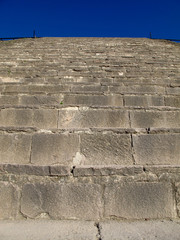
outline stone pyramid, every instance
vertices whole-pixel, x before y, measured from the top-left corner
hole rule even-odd
[[[11,219],[18,220],[22,219],[85,220],[101,221],[109,219],[127,220],[178,219],[180,215],[180,44],[162,40],[121,38],[37,38],[0,42],[0,176],[0,220]]]

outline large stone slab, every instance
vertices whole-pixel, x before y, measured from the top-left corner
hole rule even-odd
[[[67,221],[45,220],[25,220],[21,221],[0,221],[0,235],[2,240],[86,240],[97,240],[97,229],[93,221],[75,221],[71,220]]]
[[[15,109],[11,108],[13,109],[2,109],[0,112],[0,126],[7,127],[35,127],[44,129],[53,128],[57,128],[57,123],[58,111],[53,109]]]
[[[17,190],[11,183],[5,182],[0,181],[0,219],[4,219],[2,220],[9,219],[13,219],[18,217],[19,204],[18,200],[19,201],[18,191]]]
[[[73,134],[34,134],[32,138],[32,147],[31,162],[34,164],[40,164],[44,165],[57,164],[72,165],[74,157],[79,150],[79,138],[77,135]]]
[[[86,108],[75,109],[71,108],[66,108],[68,109],[59,110],[59,115],[58,128],[97,128],[128,128],[129,126],[129,122],[128,113],[127,111],[111,110],[104,110],[100,109],[96,110],[93,110]]]
[[[136,182],[136,183],[130,182],[132,183],[115,184],[117,183],[110,184],[105,187],[105,194],[104,192],[105,200],[105,217],[116,217],[122,219],[150,219],[171,218],[176,217],[175,203],[173,197],[172,188],[171,184],[165,183]]]
[[[180,164],[180,135],[178,134],[143,134],[141,135],[134,135],[133,138],[134,152],[135,162],[138,164],[159,164],[176,165]]]
[[[29,163],[30,159],[31,143],[31,135],[19,134],[0,134],[0,163],[17,163],[22,164]]]
[[[151,127],[162,128],[160,127],[167,128],[179,128],[180,126],[180,112],[176,111],[151,111],[145,110],[147,111],[131,111],[130,114],[131,123],[131,127],[136,128],[147,128]]]
[[[132,95],[128,96],[126,96],[124,97],[125,101],[125,106],[137,106],[141,107],[156,106],[164,106],[164,100],[163,96],[147,95],[138,95],[140,96],[136,95],[134,96]]]
[[[85,133],[80,136],[81,141],[80,148],[81,154],[85,157],[83,161],[82,160],[82,164],[87,165],[128,165],[133,164],[131,148],[131,140],[130,135],[126,134],[119,134],[104,132],[105,133],[101,132],[99,133],[87,134]]]
[[[100,227],[101,237],[102,240],[138,240],[142,239],[143,240],[168,240],[170,239],[175,240],[179,240],[180,232],[180,222],[164,221],[144,221],[128,222],[124,222],[110,221],[108,222],[104,222],[100,223]]]
[[[47,213],[52,219],[87,219],[85,220],[99,219],[102,215],[102,186],[95,184],[72,183],[66,184],[57,184],[49,183],[43,184],[39,183],[33,184],[25,184],[22,191],[21,207],[21,211],[26,217],[34,218],[41,214]]]

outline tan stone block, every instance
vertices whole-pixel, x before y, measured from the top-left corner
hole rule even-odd
[[[130,111],[131,127],[136,128],[147,128],[151,127],[162,128],[179,128],[180,126],[180,112],[176,111],[136,111],[132,111],[131,113]]]
[[[0,219],[4,219],[2,220],[9,219],[13,219],[17,217],[18,217],[18,204],[19,206],[18,199],[18,192],[14,186],[10,183],[1,181],[0,184]]]
[[[99,219],[102,213],[102,189],[100,185],[94,184],[82,184],[78,183],[60,184],[55,184],[51,183],[43,184],[38,183],[34,184],[25,184],[22,191],[21,208],[22,213],[28,217],[32,218],[36,217],[42,213],[48,213],[52,219],[83,219],[90,220]]]
[[[106,132],[104,133],[83,134],[80,136],[81,142],[81,154],[85,157],[82,163],[82,165],[129,165],[133,163],[132,159],[131,144],[131,140],[130,135],[110,133]]]
[[[57,164],[68,165],[72,165],[73,158],[79,150],[79,138],[77,135],[73,134],[34,134],[32,140],[32,147],[31,162],[34,164],[40,164],[44,165]]]
[[[133,137],[133,141],[135,156],[134,154],[136,164],[161,164],[176,165],[180,164],[180,135],[178,134],[143,134],[141,135],[134,135]]]
[[[164,106],[164,101],[163,96],[154,96],[148,95],[150,96],[142,95],[139,96],[137,95],[133,96],[126,96],[124,97],[125,101],[125,106],[138,106],[142,107],[155,106]]]
[[[75,109],[75,110],[67,108],[68,109],[59,110],[59,115],[58,128],[97,128],[127,128],[129,127],[129,122],[128,113],[127,111],[111,110],[103,110],[99,109],[99,110],[82,109]]]
[[[22,164],[29,163],[30,159],[31,141],[31,137],[30,135],[20,134],[1,134],[0,137],[0,163],[17,163]]]
[[[140,182],[135,183],[128,183],[110,184],[105,187],[105,194],[104,192],[105,200],[105,217],[114,217],[126,219],[150,219],[171,218],[176,217],[176,213],[174,203],[172,188],[171,184],[165,183],[158,183]]]

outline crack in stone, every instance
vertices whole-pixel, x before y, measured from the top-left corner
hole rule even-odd
[[[101,228],[99,222],[97,223],[95,223],[95,225],[97,228],[98,233],[97,236],[98,238],[96,239],[100,240],[104,240],[102,238],[101,232]]]

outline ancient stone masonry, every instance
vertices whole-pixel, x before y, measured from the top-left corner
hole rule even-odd
[[[41,38],[39,39],[28,39],[0,42],[0,195],[0,219],[33,219],[37,218],[91,220],[96,221],[110,219],[130,220],[151,219],[180,219],[180,44],[167,41],[147,39],[107,38]]]

